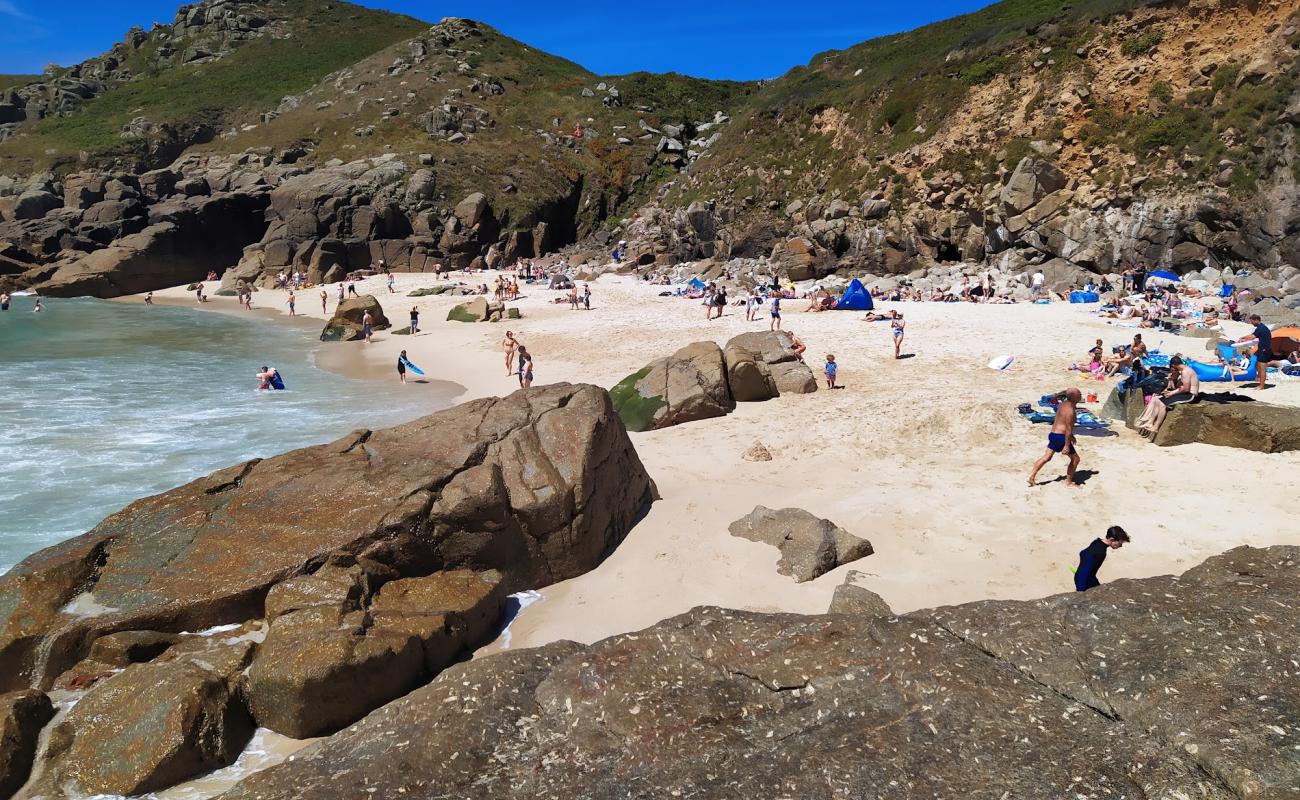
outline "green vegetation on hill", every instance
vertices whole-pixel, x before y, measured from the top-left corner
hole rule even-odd
[[[138,145],[122,140],[122,127],[140,116],[153,123],[168,123],[184,134],[204,127],[218,129],[231,124],[255,121],[260,112],[274,108],[282,97],[306,90],[329,74],[428,28],[428,24],[407,16],[375,11],[340,2],[322,4],[311,0],[278,0],[267,5],[291,30],[289,38],[257,38],[215,62],[178,66],[161,70],[149,67],[153,42],[127,60],[136,78],[95,98],[69,116],[48,118],[35,123],[26,135],[0,144],[0,159],[33,165],[54,164],[78,158],[81,152],[103,157],[130,152]]]
[[[11,89],[17,88],[40,79],[41,76],[37,75],[5,74],[0,74],[0,93],[8,92]]]

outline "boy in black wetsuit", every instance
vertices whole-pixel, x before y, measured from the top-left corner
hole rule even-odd
[[[1075,574],[1076,590],[1082,592],[1100,585],[1097,575],[1110,549],[1118,549],[1131,540],[1129,536],[1120,526],[1111,526],[1107,531],[1104,538],[1095,539],[1080,554],[1080,562]]]

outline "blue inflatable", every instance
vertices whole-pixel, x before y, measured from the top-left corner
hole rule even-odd
[[[872,298],[861,282],[855,278],[851,282],[838,302],[836,309],[867,311],[874,309],[874,303]]]
[[[1252,355],[1244,373],[1240,374],[1233,378],[1224,375],[1224,366],[1217,364],[1206,364],[1190,359],[1185,359],[1187,364],[1202,382],[1248,382],[1256,380],[1257,361],[1256,357]]]
[[[1074,291],[1069,294],[1069,302],[1073,304],[1092,303],[1100,302],[1100,295],[1096,292]]]

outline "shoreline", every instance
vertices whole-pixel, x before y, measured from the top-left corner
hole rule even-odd
[[[1096,382],[1064,369],[1100,337],[1113,346],[1141,332],[1153,347],[1198,355],[1206,340],[1132,329],[1097,318],[1080,305],[879,303],[878,308],[902,308],[909,322],[904,350],[917,357],[894,362],[889,330],[852,312],[802,313],[804,301],[788,301],[784,322],[809,344],[807,358],[818,377],[824,353],[835,352],[844,389],[739,406],[730,416],[630,436],[662,496],[618,548],[593,572],[540,590],[541,599],[512,621],[509,648],[525,648],[567,638],[586,643],[648,626],[699,605],[820,614],[850,569],[867,573],[866,586],[884,597],[897,612],[984,599],[1029,599],[1072,590],[1070,571],[1081,549],[1113,523],[1134,533],[1134,544],[1107,562],[1103,581],[1181,572],[1204,558],[1237,545],[1300,544],[1300,534],[1289,527],[1285,500],[1257,488],[1258,474],[1300,467],[1300,453],[1270,455],[1204,445],[1158,448],[1120,426],[1115,436],[1080,439],[1088,482],[1075,493],[1056,483],[1029,489],[1024,483],[1030,464],[1042,451],[1046,428],[1022,422],[1014,406],[1071,385],[1099,394],[1098,408],[1116,381]],[[422,333],[414,338],[377,331],[374,343],[324,344],[316,353],[319,367],[356,379],[397,381],[393,364],[401,349],[433,379],[450,381],[462,389],[452,403],[515,392],[518,381],[505,373],[498,342],[508,328],[535,354],[538,385],[564,381],[612,386],[627,375],[695,340],[724,341],[742,332],[768,329],[767,315],[746,323],[743,310],[728,306],[725,318],[706,322],[699,301],[657,297],[662,288],[612,274],[592,282],[593,310],[576,312],[550,301],[562,294],[530,285],[517,303],[524,318],[501,323],[447,323],[445,313],[463,297],[406,298],[407,291],[448,282],[427,274],[395,273],[397,295],[389,295],[380,276],[357,282],[358,294],[374,294],[392,323],[405,322],[411,304],[420,307]],[[803,508],[873,542],[875,554],[800,585],[776,572],[776,549],[730,536],[726,527],[757,505]],[[1219,514],[1193,512],[1224,501],[1256,509],[1261,524],[1245,531]],[[282,290],[259,290],[253,300],[262,318],[289,322]],[[324,324],[317,287],[299,294],[300,317]],[[1300,381],[1282,383],[1265,394],[1269,402],[1300,405]],[[773,451],[772,462],[747,462],[740,455],[757,440]],[[234,298],[214,297],[197,309],[240,314]],[[155,301],[182,304],[193,295],[180,287],[155,293]],[[985,368],[990,357],[1015,354],[1015,366],[1003,373]],[[1053,479],[1064,467],[1053,461],[1039,478]],[[1226,331],[1239,336],[1248,326],[1230,322]],[[492,281],[491,272],[473,276],[474,284]],[[478,653],[502,650],[501,639]]]

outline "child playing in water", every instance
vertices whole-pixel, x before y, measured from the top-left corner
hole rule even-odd
[[[837,372],[837,365],[833,354],[826,355],[826,363],[824,369],[828,389],[833,389],[837,388],[836,384]]]

